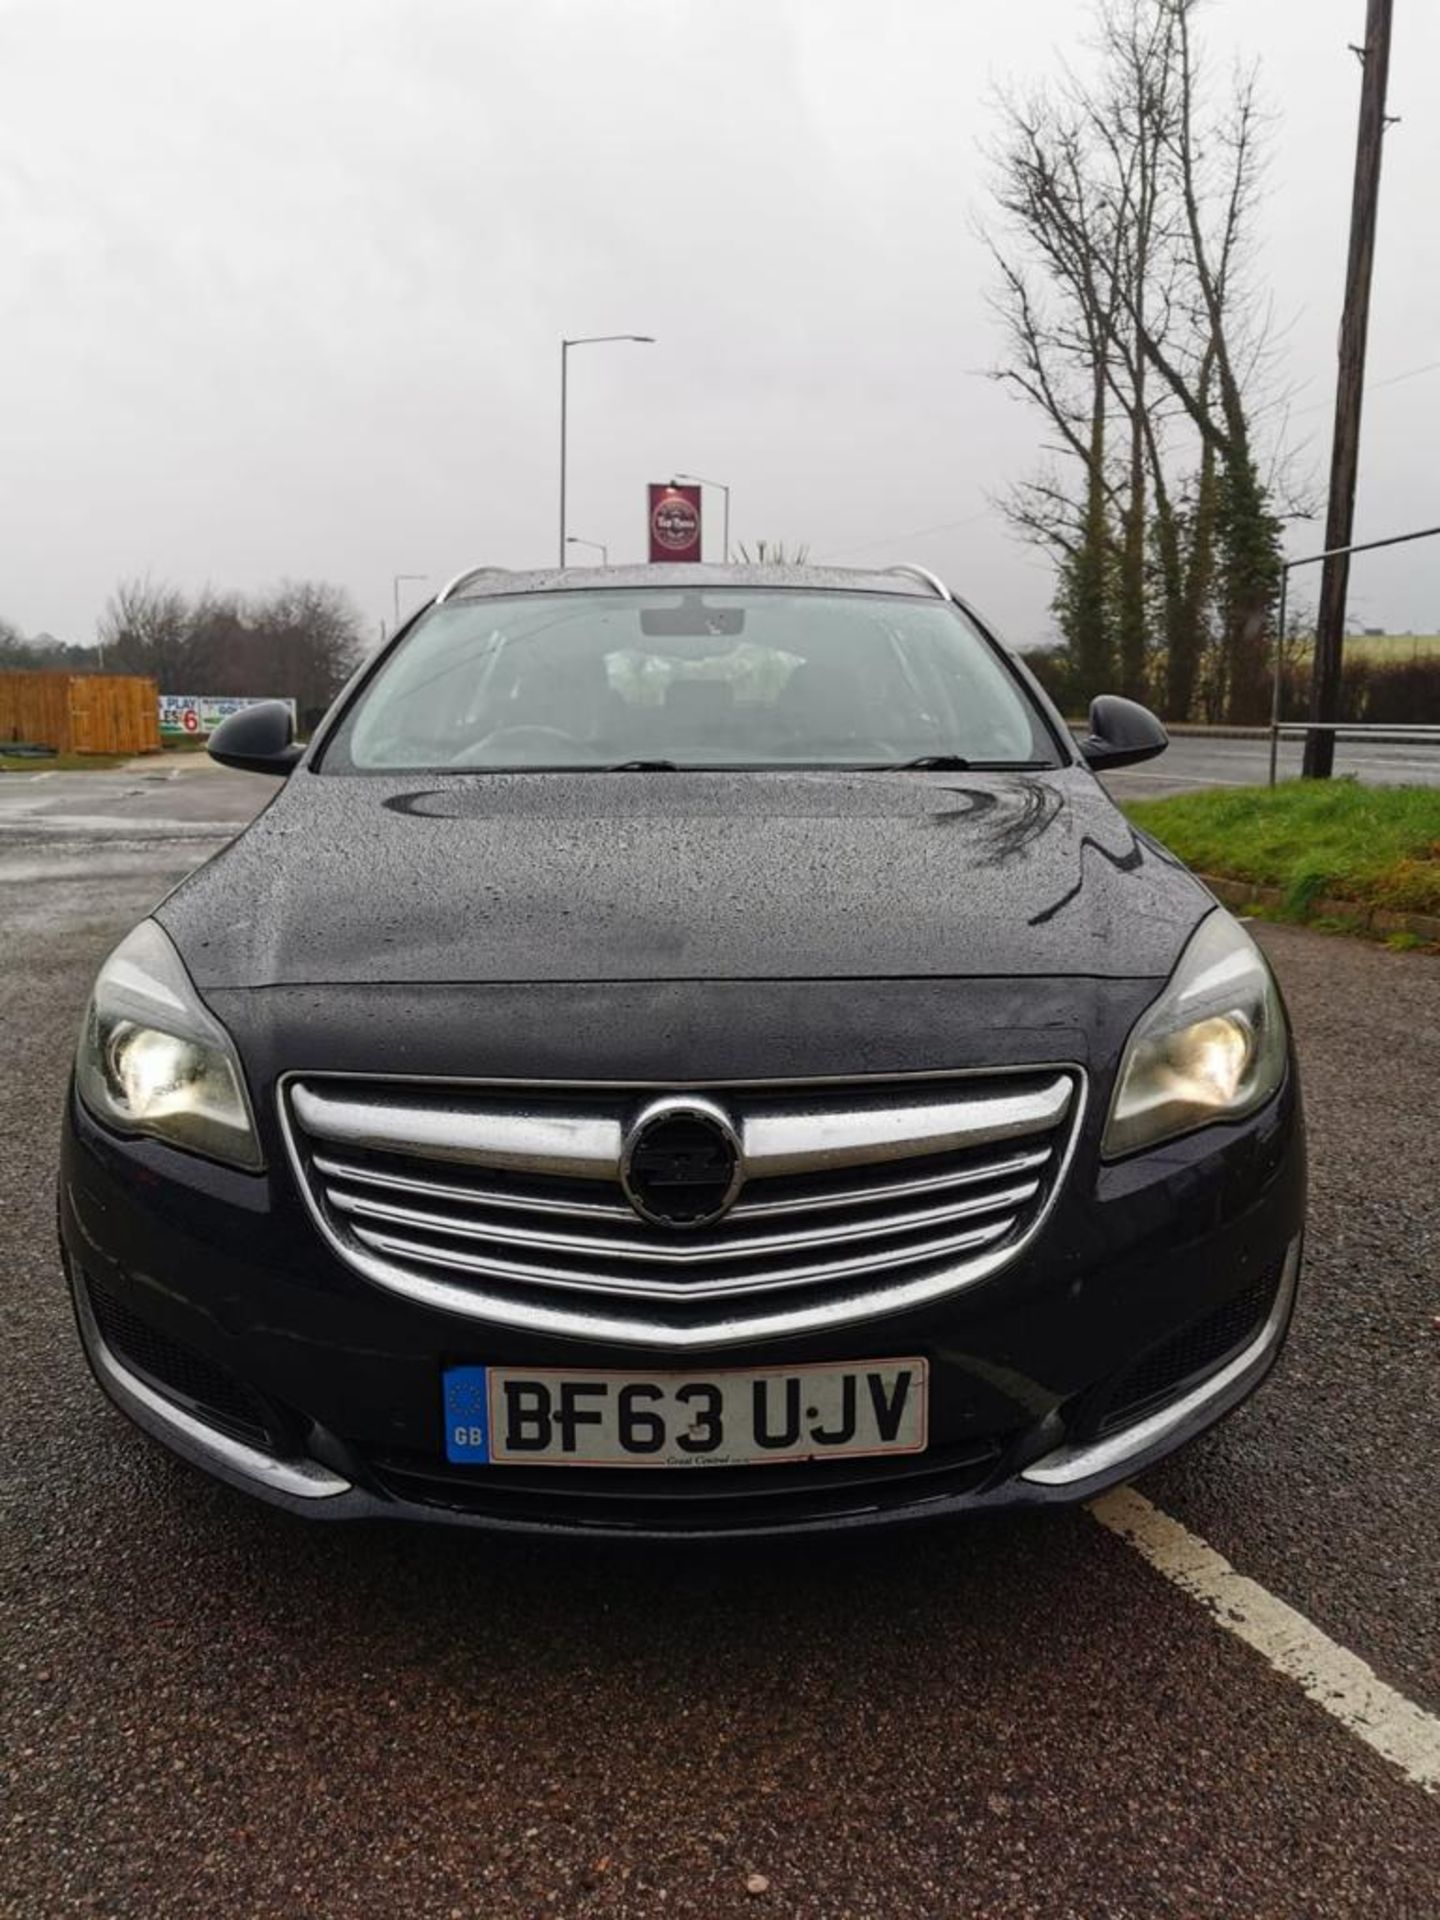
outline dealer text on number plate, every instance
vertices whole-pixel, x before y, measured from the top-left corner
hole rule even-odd
[[[774,1464],[829,1457],[919,1453],[928,1441],[928,1370],[925,1358],[911,1357],[812,1367],[619,1374],[598,1371],[455,1366],[444,1371],[445,1452],[452,1463],[666,1467],[675,1468]]]

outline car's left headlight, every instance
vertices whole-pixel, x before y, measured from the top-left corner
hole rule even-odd
[[[1219,908],[1206,918],[1189,942],[1163,993],[1138,1021],[1127,1042],[1102,1144],[1102,1154],[1111,1158],[1145,1148],[1216,1121],[1240,1118],[1262,1105],[1281,1085],[1287,1065],[1287,1029],[1279,995],[1267,963],[1252,939],[1227,911]]]
[[[154,920],[146,920],[121,942],[100,969],[83,1022],[76,1057],[76,1086],[82,1101],[98,1120],[122,1133],[150,1135],[187,1150],[249,1170],[259,1170],[264,1163],[238,1057],[228,1035],[202,1003],[172,943]]]

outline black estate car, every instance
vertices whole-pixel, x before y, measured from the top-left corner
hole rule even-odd
[[[85,1017],[64,1131],[59,1220],[82,1341],[101,1386],[139,1425],[221,1479],[314,1517],[402,1515],[514,1527],[695,1535],[791,1530],[1084,1498],[1166,1453],[1237,1405],[1269,1369],[1288,1330],[1301,1248],[1306,1168],[1299,1089],[1281,996],[1251,937],[1171,855],[1126,823],[1093,774],[1163,749],[1160,723],[1128,700],[1098,699],[1079,746],[1026,670],[942,584],[924,570],[662,567],[527,574],[484,568],[458,576],[355,679],[303,750],[278,702],[227,719],[210,746],[225,765],[289,776],[248,830],[172,892],[105,962]]]

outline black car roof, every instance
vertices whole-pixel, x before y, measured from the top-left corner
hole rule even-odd
[[[457,576],[439,597],[446,599],[468,599],[527,593],[607,588],[667,588],[746,587],[882,593],[935,598],[937,591],[924,580],[906,572],[793,565],[723,565],[689,563],[514,571],[496,567],[481,567]]]

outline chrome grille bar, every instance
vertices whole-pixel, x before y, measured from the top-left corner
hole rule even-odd
[[[1040,1089],[897,1107],[892,1104],[846,1111],[816,1103],[791,1110],[747,1115],[740,1129],[744,1164],[749,1177],[789,1175],[931,1155],[1033,1135],[1059,1122],[1073,1098],[1071,1082],[1058,1075]]]
[[[310,1166],[328,1180],[339,1180],[364,1187],[419,1195],[431,1201],[450,1201],[475,1206],[606,1221],[613,1224],[633,1225],[635,1217],[632,1209],[620,1199],[562,1197],[537,1191],[520,1194],[490,1188],[454,1185],[422,1177],[340,1160],[328,1154],[315,1154]]]
[[[619,1278],[600,1271],[534,1264],[435,1245],[357,1225],[354,1230],[359,1241],[381,1253],[420,1261],[424,1265],[510,1282],[521,1281],[547,1288],[562,1288],[584,1294],[614,1294],[668,1301],[727,1298],[760,1290],[800,1287],[821,1281],[843,1281],[864,1274],[937,1259],[994,1245],[1010,1231],[1014,1220],[1008,1219],[907,1247],[868,1251],[849,1259],[770,1268],[737,1279],[685,1281],[682,1288],[658,1279]]]
[[[1039,1229],[1069,1166],[1084,1103],[1085,1077],[1073,1066],[904,1078],[676,1089],[675,1106],[691,1098],[732,1130],[744,1179],[737,1201],[712,1224],[667,1224],[630,1195],[626,1156],[657,1104],[655,1086],[464,1083],[287,1076],[279,1098],[282,1127],[302,1193],[321,1231],[341,1258],[373,1283],[450,1313],[547,1334],[697,1349],[839,1325],[953,1293],[1003,1268]]]
[[[594,1179],[615,1179],[623,1152],[624,1122],[620,1115],[565,1114],[539,1106],[508,1108],[436,1095],[427,1105],[377,1094],[361,1098],[316,1090],[301,1081],[290,1092],[295,1114],[308,1135],[334,1144],[502,1169]],[[1037,1134],[1061,1121],[1074,1091],[1068,1075],[1055,1074],[1039,1087],[933,1101],[838,1103],[833,1096],[743,1114],[739,1131],[747,1178],[800,1174],[937,1154]]]
[[[741,1200],[727,1217],[733,1222],[780,1216],[805,1211],[835,1208],[846,1209],[884,1201],[902,1200],[995,1179],[1007,1179],[1042,1168],[1053,1158],[1050,1147],[1007,1155],[1002,1159],[957,1167],[941,1173],[912,1177],[900,1177],[881,1183],[834,1189],[770,1200]]]
[[[959,1220],[1003,1212],[1013,1215],[1039,1191],[1039,1181],[1033,1180],[989,1194],[973,1195],[949,1204],[804,1229],[749,1235],[690,1235],[674,1240],[597,1237],[425,1210],[370,1199],[335,1186],[326,1187],[326,1197],[333,1206],[352,1217],[469,1240],[502,1241],[519,1247],[681,1268],[826,1247],[879,1236],[904,1235]]]
[[[621,1198],[579,1197],[536,1190],[522,1193],[475,1185],[459,1185],[340,1158],[328,1153],[314,1153],[309,1165],[328,1182],[414,1195],[430,1202],[452,1202],[476,1207],[600,1221],[634,1227],[634,1212]],[[942,1172],[841,1188],[828,1188],[772,1199],[742,1199],[726,1217],[731,1224],[832,1209],[846,1210],[882,1202],[902,1202],[925,1195],[1028,1174],[1045,1167],[1053,1156],[1050,1147],[1011,1153],[1001,1158],[948,1168]]]
[[[335,1143],[446,1161],[594,1179],[613,1178],[619,1166],[623,1135],[620,1117],[569,1115],[539,1109],[502,1111],[437,1099],[433,1106],[377,1098],[362,1100],[318,1092],[301,1082],[290,1094],[297,1118],[310,1136]]]

